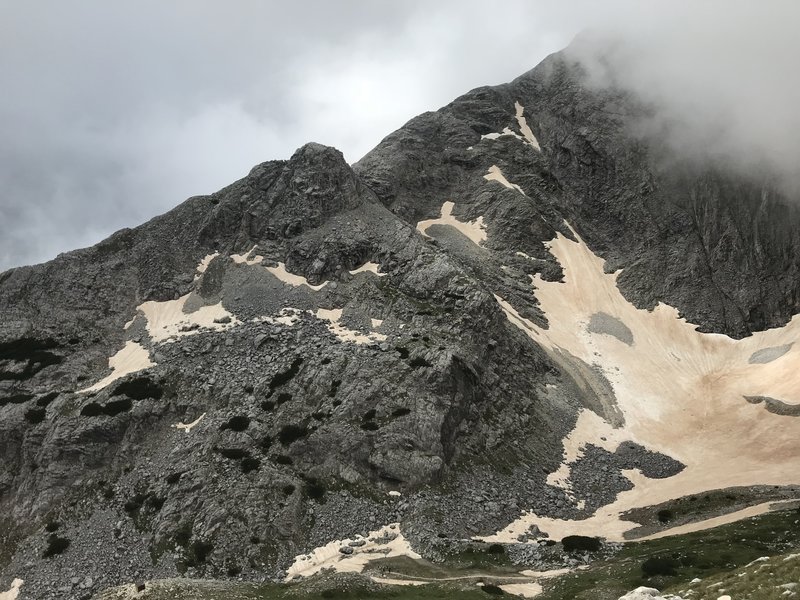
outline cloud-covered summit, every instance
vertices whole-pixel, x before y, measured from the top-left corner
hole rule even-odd
[[[94,243],[117,229],[138,224],[195,194],[209,193],[245,174],[254,163],[287,156],[307,141],[315,141],[339,147],[351,163],[414,115],[443,105],[470,88],[512,80],[587,28],[615,44],[610,58],[615,80],[658,107],[674,148],[728,156],[737,165],[766,164],[789,177],[797,172],[800,138],[798,69],[800,38],[793,34],[800,7],[782,0],[754,4],[742,1],[676,2],[508,0],[488,6],[475,0],[429,3],[421,0],[393,3],[362,0],[222,3],[203,0],[164,3],[148,0],[131,5],[89,0],[82,2],[0,3],[0,75],[4,84],[0,111],[0,269],[50,259],[58,252]],[[590,55],[583,57],[600,83],[609,76]]]

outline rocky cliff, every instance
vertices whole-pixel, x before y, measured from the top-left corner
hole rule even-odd
[[[183,573],[255,579],[281,577],[296,555],[332,540],[399,521],[409,539],[434,557],[446,541],[495,533],[528,509],[553,520],[587,516],[633,485],[621,472],[635,467],[652,479],[679,474],[685,465],[669,453],[635,443],[587,450],[572,471],[585,473],[571,490],[552,483],[566,450],[562,442],[586,409],[616,428],[623,422],[608,373],[567,351],[553,351],[529,333],[551,325],[530,283],[562,281],[565,267],[547,247],[556,238],[584,242],[610,272],[623,269],[616,283],[625,300],[644,310],[665,302],[702,330],[739,338],[787,323],[798,308],[799,205],[766,180],[738,174],[719,164],[689,165],[631,127],[649,109],[619,90],[592,88],[569,56],[558,53],[509,84],[473,90],[443,108],[411,120],[351,167],[336,149],[309,143],[288,160],[258,164],[246,177],[210,196],[193,197],[163,216],[47,263],[0,273],[0,573],[26,580],[21,596],[77,598],[119,582]],[[602,318],[591,326],[624,340],[628,326]]]

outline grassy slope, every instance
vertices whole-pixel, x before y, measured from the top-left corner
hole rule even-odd
[[[800,558],[796,557],[786,561],[778,558],[744,567],[762,556],[777,557],[800,549],[800,513],[796,510],[785,510],[723,526],[712,530],[646,542],[628,544],[613,558],[593,563],[591,568],[556,579],[543,581],[544,591],[539,600],[613,600],[642,584],[675,593],[694,589],[693,600],[717,599],[723,589],[734,597],[761,600],[778,598],[785,588],[775,589],[776,585],[798,580]],[[153,600],[248,600],[398,599],[485,599],[491,596],[475,585],[475,578],[412,587],[378,585],[359,575],[327,574],[287,585],[176,580],[149,587],[139,598]],[[377,573],[390,571],[393,577],[459,577],[489,573],[501,579],[514,574],[502,557],[478,556],[444,565],[398,559],[381,562],[370,567]],[[671,563],[675,574],[644,576],[641,565],[649,558],[663,558]],[[98,600],[121,600],[125,595],[100,594]],[[698,585],[688,583],[695,578],[703,579]]]

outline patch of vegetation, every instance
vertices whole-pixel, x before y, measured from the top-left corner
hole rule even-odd
[[[179,546],[184,547],[188,546],[192,535],[193,525],[191,522],[187,521],[187,522],[182,523],[176,531],[174,538],[175,543]]]
[[[163,396],[163,388],[148,377],[135,377],[135,378],[124,381],[117,385],[111,394],[112,396],[123,395],[136,400],[142,400],[150,398],[158,400]]]
[[[43,558],[49,558],[61,554],[67,550],[70,545],[70,540],[64,537],[61,537],[54,533],[48,537],[47,547],[45,549],[43,553]]]
[[[361,429],[367,431],[376,431],[379,429],[379,425],[376,422],[372,421],[361,422]]]
[[[494,543],[494,544],[489,545],[486,551],[489,554],[505,554],[507,549],[501,544]]]
[[[562,543],[565,551],[569,553],[574,552],[595,552],[601,549],[602,544],[599,538],[576,535],[571,536],[567,536],[562,539]]]
[[[60,523],[57,521],[49,521],[45,526],[45,531],[49,533],[52,533],[56,531],[60,528]]]
[[[761,560],[737,569],[720,573],[703,579],[699,582],[670,587],[665,593],[671,593],[698,600],[717,600],[723,590],[726,595],[736,599],[759,600],[780,600],[793,597],[785,592],[792,590],[783,585],[797,582],[797,574],[800,569],[800,557],[794,552],[787,555],[773,556],[766,560]]]
[[[63,361],[63,357],[49,351],[58,348],[58,344],[53,340],[39,340],[32,338],[21,338],[19,339],[0,343],[0,361],[25,362],[25,367],[21,370],[15,369],[7,371],[0,369],[0,380],[14,380],[21,381],[30,379],[40,371],[48,366],[59,364]]]
[[[137,493],[124,503],[123,508],[126,513],[132,515],[138,512],[148,498],[149,494]]]
[[[39,397],[36,401],[36,405],[40,407],[44,407],[48,406],[51,402],[59,396],[59,392],[51,392]]]
[[[80,415],[86,417],[93,417],[98,416],[102,414],[102,407],[99,403],[95,402],[90,402],[84,406],[81,410]]]
[[[31,408],[26,411],[24,416],[26,421],[31,424],[38,424],[44,421],[46,414],[46,408],[35,407],[37,408]]]
[[[674,514],[671,510],[667,509],[662,509],[658,511],[657,516],[659,522],[663,523],[667,523],[674,519]]]
[[[495,585],[491,584],[486,584],[482,586],[481,585],[481,589],[485,594],[500,596],[504,595],[503,590],[499,587]]]
[[[391,413],[391,416],[396,418],[399,417],[405,416],[411,413],[411,409],[404,407],[400,407],[396,409]]]
[[[301,365],[303,364],[303,359],[300,357],[296,357],[289,368],[283,371],[278,372],[271,380],[269,384],[269,389],[274,390],[284,385],[290,381],[299,373]]]
[[[209,555],[214,549],[213,543],[197,540],[189,544],[187,556],[187,565],[191,567],[196,567],[205,563]]]
[[[309,434],[305,424],[290,424],[281,428],[277,436],[279,440],[285,447]]]
[[[308,498],[319,501],[324,498],[326,491],[325,487],[319,480],[313,479],[307,479],[304,485],[304,493]]]
[[[395,349],[403,360],[407,359],[409,356],[409,351],[406,347],[399,346],[395,348]]]
[[[268,400],[264,400],[266,401],[262,401],[260,406],[263,410],[268,412],[273,410],[275,406],[275,402]]]
[[[660,576],[673,576],[677,575],[677,569],[680,564],[677,560],[671,557],[663,556],[656,556],[647,559],[642,563],[641,568],[643,574],[647,577]]]
[[[409,361],[409,365],[412,369],[427,368],[433,366],[428,360],[421,356],[416,356]]]
[[[102,498],[106,500],[112,500],[115,496],[115,491],[111,484],[103,480],[98,482],[98,490]]]
[[[22,404],[34,398],[33,394],[20,393],[0,398],[0,407],[10,404]]]
[[[132,409],[133,404],[131,398],[124,398],[119,400],[112,400],[108,402],[102,407],[102,411],[104,414],[112,417]]]
[[[544,582],[544,591],[538,600],[560,600],[564,598],[579,600],[615,599],[639,586],[656,587],[661,590],[686,584],[694,578],[704,579],[750,563],[758,558],[800,549],[800,514],[795,510],[782,510],[708,530],[679,536],[671,536],[644,542],[627,542],[617,555],[606,560],[594,562],[588,569],[574,573],[569,576]],[[658,568],[661,562],[647,562],[653,558],[673,560],[674,575],[646,575],[642,567],[647,563],[648,572]],[[755,596],[740,596],[754,600]]]
[[[225,458],[232,460],[241,460],[245,458],[250,456],[250,454],[247,450],[239,448],[220,448],[218,447],[214,449],[221,455]]]
[[[258,443],[258,447],[264,452],[268,451],[272,445],[273,441],[270,436],[266,435],[261,438]]]
[[[249,456],[241,460],[240,467],[242,472],[246,474],[259,469],[260,465],[260,461],[256,458]]]
[[[362,417],[362,421],[366,421],[374,419],[376,415],[376,410],[374,409],[369,409]]]
[[[283,392],[282,392],[277,395],[277,405],[281,405],[292,400],[293,396],[291,393]]]
[[[173,485],[177,483],[180,479],[183,474],[183,472],[176,472],[170,474],[166,476],[165,480],[168,485]]]
[[[131,398],[124,398],[119,400],[112,400],[103,405],[96,402],[91,402],[85,405],[81,410],[80,415],[86,417],[93,417],[103,415],[111,416],[112,417],[127,411],[133,407]]]
[[[293,463],[292,458],[286,455],[278,455],[274,457],[274,462],[278,464],[285,465],[292,465]]]
[[[285,496],[289,496],[293,494],[296,489],[296,486],[292,484],[287,484],[282,487],[282,491]]]
[[[237,415],[232,417],[225,423],[221,427],[222,430],[229,429],[236,432],[242,432],[248,429],[250,422],[250,417],[243,415]]]

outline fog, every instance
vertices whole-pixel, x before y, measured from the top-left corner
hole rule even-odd
[[[255,163],[288,156],[307,140],[337,146],[352,163],[392,131],[420,112],[435,109],[475,86],[509,81],[587,30],[606,50],[603,64],[595,53],[575,48],[589,66],[595,85],[623,85],[659,108],[653,128],[669,123],[668,141],[676,150],[726,158],[738,165],[766,164],[788,180],[798,174],[798,75],[793,63],[800,51],[794,31],[800,10],[791,2],[591,2],[509,1],[375,2],[370,0],[285,2],[245,0],[230,4],[205,0],[144,1],[126,5],[98,0],[25,3],[0,0],[0,73],[5,88],[0,101],[0,269],[51,259],[58,252],[95,243],[118,228],[136,225],[195,194],[210,193],[246,174]]]

